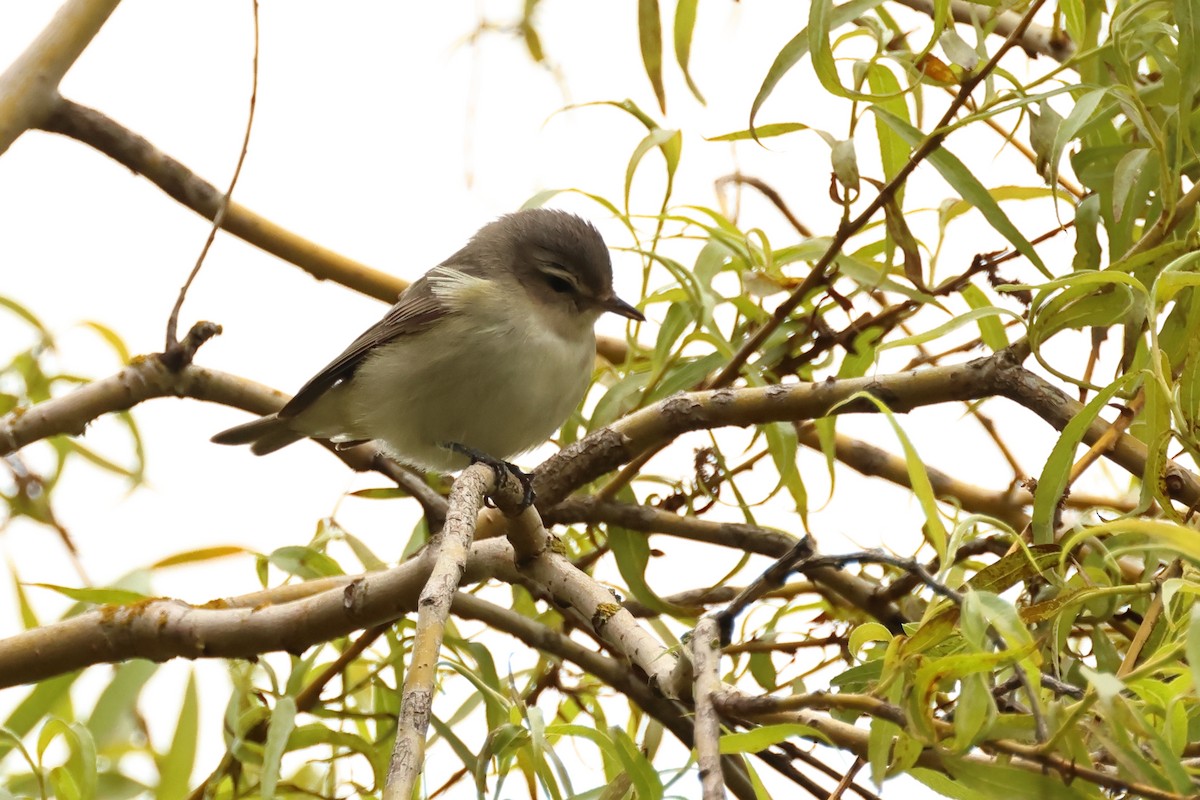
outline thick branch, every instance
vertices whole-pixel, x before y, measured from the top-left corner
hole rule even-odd
[[[271,651],[298,652],[364,628],[391,621],[415,609],[418,596],[430,573],[433,562],[427,553],[390,569],[337,581],[343,585],[277,605],[244,605],[240,602],[221,600],[196,607],[175,599],[156,598],[125,606],[107,606],[0,640],[0,688],[35,681],[92,665],[141,658],[159,662],[174,658],[252,658]],[[509,542],[498,539],[474,545],[467,560],[462,583],[474,583],[496,576],[516,582]]]

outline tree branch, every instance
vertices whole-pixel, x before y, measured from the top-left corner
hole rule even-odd
[[[415,632],[404,680],[397,731],[383,795],[384,800],[408,800],[412,795],[423,767],[426,735],[430,719],[437,665],[453,596],[463,577],[477,516],[484,504],[484,495],[496,489],[496,474],[485,464],[472,464],[455,480],[445,524],[432,538],[425,558],[434,560],[431,572],[420,594]]]
[[[695,708],[695,746],[704,800],[722,800],[725,796],[719,749],[720,723],[713,701],[713,695],[722,684],[719,673],[721,646],[717,620],[704,616],[697,624],[692,633],[691,652],[695,670],[694,696]]]
[[[0,155],[5,152],[27,129],[39,126],[60,104],[59,83],[116,8],[120,0],[70,0],[62,5],[49,24],[19,57],[0,76]]]

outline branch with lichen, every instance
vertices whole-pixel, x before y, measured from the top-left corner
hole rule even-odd
[[[463,578],[478,513],[483,507],[485,495],[496,488],[496,474],[484,464],[474,464],[463,471],[453,485],[445,525],[432,537],[426,558],[433,560],[433,566],[418,599],[416,627],[402,690],[397,732],[383,795],[386,800],[406,800],[411,797],[423,767],[426,736],[430,719],[436,672],[452,599]]]
[[[719,747],[720,731],[720,720],[712,698],[721,685],[719,672],[721,647],[717,621],[707,616],[700,619],[692,633],[691,649],[695,678],[694,686],[695,742],[703,800],[720,800],[725,797]]]

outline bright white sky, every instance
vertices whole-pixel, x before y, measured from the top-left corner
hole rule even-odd
[[[637,50],[634,4],[546,2],[539,18],[544,45],[567,79],[567,95],[546,70],[532,65],[518,38],[492,32],[467,45],[480,17],[499,23],[515,20],[521,2],[414,4],[263,0],[258,113],[236,200],[280,224],[377,268],[413,279],[455,250],[478,226],[548,188],[574,187],[620,200],[627,158],[645,131],[633,118],[608,107],[555,113],[569,103],[631,98],[659,119]],[[90,376],[110,375],[120,365],[78,321],[96,319],[116,329],[135,353],[161,350],[165,320],[181,282],[197,256],[210,225],[142,179],[80,144],[51,134],[28,133],[0,159],[0,294],[19,300],[59,333],[64,369]],[[83,468],[68,472],[57,507],[94,581],[101,584],[183,550],[235,543],[261,552],[308,541],[319,518],[333,514],[386,560],[398,556],[414,519],[395,520],[395,504],[342,498],[347,489],[384,485],[380,478],[352,476],[320,448],[304,443],[265,460],[207,442],[212,433],[247,418],[240,412],[187,401],[157,400],[136,411],[147,444],[151,486],[128,496],[121,481]],[[243,134],[250,86],[251,26],[250,2],[126,0],[64,81],[63,94],[112,116],[220,187],[228,181]],[[693,52],[696,79],[710,102],[704,109],[690,98],[674,65],[667,65],[669,126],[686,129],[675,204],[716,205],[711,182],[739,165],[779,187],[801,218],[821,232],[831,232],[837,210],[827,201],[828,150],[812,133],[772,141],[772,150],[707,142],[700,138],[744,128],[750,101],[780,46],[805,24],[806,4],[761,0],[754,3],[703,3]],[[180,331],[199,318],[222,323],[225,333],[202,348],[198,361],[291,392],[384,311],[378,302],[324,283],[229,237],[220,236],[184,308]],[[907,553],[919,542],[919,516],[862,519],[861,496],[840,502],[814,517],[825,551],[886,544]],[[77,585],[78,579],[57,541],[45,529],[17,522],[6,531],[0,545],[24,581]],[[154,589],[195,602],[257,589],[252,561],[245,558],[160,574]],[[793,75],[781,86],[759,121],[803,121],[845,134],[844,118],[812,104],[825,95],[806,77]],[[42,28],[57,4],[45,2],[0,5],[0,62],[10,62]],[[984,182],[1030,179],[1026,162],[991,163],[1000,140],[962,140],[959,155],[975,157]],[[932,464],[951,464],[976,429],[969,420],[917,443]],[[635,183],[634,211],[655,213],[662,185],[660,159],[652,153]],[[615,247],[630,245],[602,208],[565,195],[552,202],[592,217]],[[795,239],[784,220],[749,195],[744,206],[777,243]],[[102,420],[89,431],[87,443],[119,458],[127,451],[119,429]],[[616,254],[619,291],[635,298],[641,265],[632,254]],[[0,359],[26,345],[28,332],[0,314]],[[1008,210],[1031,237],[1053,224],[1043,208]],[[172,705],[187,663],[164,670],[152,686]],[[0,636],[20,629],[10,590],[0,589]],[[877,444],[897,450],[884,421],[855,422]],[[29,590],[38,608],[50,619],[66,606],[52,592]],[[209,702],[220,700],[220,664],[200,665]],[[962,257],[1004,245],[991,231],[968,238]],[[1011,477],[993,449],[980,449],[996,488]],[[201,738],[217,742],[220,708],[208,707]],[[807,456],[815,498],[822,497],[823,463]],[[950,192],[935,180],[923,201],[933,208]],[[1026,467],[1036,471],[1050,439],[1042,435]],[[897,489],[870,485],[880,504],[903,496]],[[693,566],[720,576],[735,560]],[[220,752],[201,751],[199,769],[210,769]],[[765,521],[798,531],[794,514]],[[683,558],[687,548],[656,540],[656,545]],[[601,332],[620,335],[619,322],[606,319]],[[42,450],[28,449],[31,463],[45,463]],[[865,153],[863,173],[877,174]]]

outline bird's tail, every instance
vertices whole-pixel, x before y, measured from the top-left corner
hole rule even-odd
[[[226,445],[240,445],[249,444],[252,452],[257,455],[264,455],[275,451],[302,439],[306,438],[305,434],[296,431],[290,427],[289,420],[279,418],[276,413],[232,427],[215,435],[210,440],[215,443]]]

